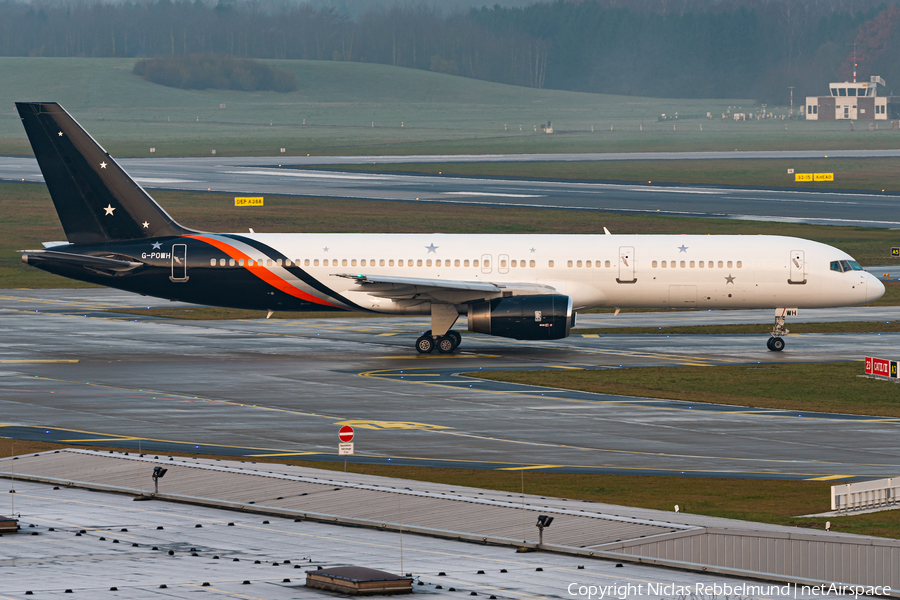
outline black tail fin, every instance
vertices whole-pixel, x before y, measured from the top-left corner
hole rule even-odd
[[[15,103],[69,242],[74,243],[100,243],[113,240],[126,240],[175,235],[192,232],[174,221],[59,104],[48,102],[36,103]]]

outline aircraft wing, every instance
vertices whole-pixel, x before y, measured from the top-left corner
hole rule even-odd
[[[363,292],[375,297],[388,298],[405,304],[412,305],[424,302],[451,303],[455,304],[500,297],[506,292],[516,295],[539,295],[554,294],[558,291],[551,286],[533,283],[505,282],[499,283],[484,281],[467,281],[447,279],[416,278],[359,274],[337,273],[332,276],[347,278],[354,281],[358,286],[350,291]]]

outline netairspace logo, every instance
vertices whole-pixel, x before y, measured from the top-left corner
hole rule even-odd
[[[838,584],[834,583],[816,586],[789,584],[783,586],[760,584],[697,583],[693,585],[670,583],[615,583],[603,585],[580,584],[576,582],[567,585],[567,591],[570,596],[586,600],[621,600],[644,596],[650,596],[661,600],[665,598],[684,598],[688,597],[701,599],[733,596],[785,598],[803,598],[832,596],[858,599],[862,596],[888,596],[892,590],[890,586],[871,586]]]

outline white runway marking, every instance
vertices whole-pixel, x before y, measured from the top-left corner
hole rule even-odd
[[[482,192],[472,192],[459,191],[455,192],[441,192],[442,195],[474,196],[508,197],[513,198],[528,198],[545,197],[544,195],[532,194],[520,194],[504,193]]]

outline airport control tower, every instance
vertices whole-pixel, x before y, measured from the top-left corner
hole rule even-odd
[[[879,86],[884,89],[885,81],[879,76],[871,76],[868,82],[857,82],[854,75],[854,82],[838,82],[829,84],[830,96],[806,97],[805,116],[807,120],[884,120],[900,118],[900,97],[879,95]]]

